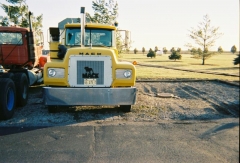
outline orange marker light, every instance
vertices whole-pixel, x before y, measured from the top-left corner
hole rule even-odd
[[[40,67],[44,67],[44,66],[47,62],[47,57],[45,56],[41,56],[39,59],[39,63]]]
[[[137,62],[135,61],[133,61],[133,65],[137,65]]]

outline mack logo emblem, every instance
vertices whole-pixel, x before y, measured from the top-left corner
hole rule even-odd
[[[86,72],[87,73],[84,73],[82,74],[82,78],[99,78],[98,75],[100,73],[94,73],[93,69],[89,67],[84,67],[84,68]]]
[[[91,55],[89,54],[94,55],[96,54],[94,53],[92,53],[88,54],[90,53],[85,53],[85,55]],[[84,53],[82,52],[80,52],[79,55],[84,55]],[[101,53],[97,53],[97,55],[101,55]]]

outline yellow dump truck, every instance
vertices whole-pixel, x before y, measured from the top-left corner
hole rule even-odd
[[[118,52],[116,48],[116,36],[117,26],[94,23],[85,23],[85,8],[81,6],[81,23],[69,23],[65,24],[64,28],[54,27],[49,27],[49,34],[50,54],[51,62],[46,63],[44,67],[44,78],[43,97],[44,103],[48,108],[49,112],[56,112],[59,106],[78,106],[82,105],[101,106],[119,106],[122,111],[127,112],[131,111],[131,106],[135,103],[137,90],[135,86],[136,76],[135,66],[129,62],[121,62],[118,58]]]

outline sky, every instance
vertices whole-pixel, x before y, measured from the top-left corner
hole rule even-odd
[[[166,47],[169,51],[172,47],[179,48],[183,50],[189,49],[185,45],[188,43],[195,43],[187,36],[192,27],[195,28],[203,21],[203,16],[207,14],[209,15],[211,22],[211,26],[215,27],[219,27],[219,32],[224,34],[218,39],[210,50],[217,50],[220,45],[224,51],[229,51],[234,44],[239,52],[240,44],[240,30],[239,28],[240,24],[239,20],[240,16],[239,9],[240,9],[239,0],[115,0],[118,4],[118,13],[119,15],[117,20],[119,24],[118,29],[131,31],[130,32],[132,44],[131,45],[131,49],[137,48],[140,52],[143,46],[147,50],[156,46],[160,49]],[[43,14],[43,30],[45,38],[45,49],[48,49],[48,40],[47,35],[49,27],[57,27],[59,22],[66,18],[74,18],[81,17],[80,12],[80,7],[85,7],[85,11],[93,15],[92,0],[26,0],[27,5],[29,6],[29,10],[33,12],[35,16]],[[0,7],[0,16],[6,16],[6,15]],[[7,4],[6,0],[0,0],[0,3]]]

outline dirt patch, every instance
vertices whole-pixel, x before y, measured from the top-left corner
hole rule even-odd
[[[133,107],[133,111],[138,112],[143,112],[143,114],[147,116],[151,113],[155,114],[156,119],[186,120],[208,120],[222,118],[233,115],[238,117],[239,109],[239,88],[235,86],[231,86],[223,83],[215,82],[211,82],[206,82],[151,82],[137,83],[138,91],[139,91],[137,104]],[[166,93],[174,95],[170,98],[162,98],[157,95],[161,93]]]
[[[131,112],[127,113],[122,113],[118,107],[93,106],[89,107],[84,106],[70,107],[61,107],[58,113],[49,113],[46,107],[42,103],[42,94],[41,87],[30,87],[30,95],[28,103],[25,107],[19,108],[16,111],[12,119],[5,121],[0,121],[0,126],[49,126],[64,125],[82,123],[86,124],[91,123],[101,124],[107,122],[122,122],[120,123],[129,122],[136,122],[183,121],[181,120],[190,121],[198,120],[203,121],[223,119],[226,118],[239,117],[239,87],[216,81],[206,81],[188,82],[180,81],[176,82],[172,81],[147,81],[143,82],[137,82],[136,86],[138,90],[137,95],[137,102],[132,108]]]

